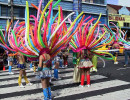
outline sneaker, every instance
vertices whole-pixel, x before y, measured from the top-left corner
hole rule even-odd
[[[26,87],[22,85],[24,84],[19,85],[20,88],[24,88]]]
[[[32,86],[34,84],[30,83],[25,84],[28,86]]]
[[[125,63],[124,67],[128,66],[126,65]]]
[[[90,68],[90,72],[93,72],[93,68]]]
[[[85,87],[83,85],[79,85],[79,87]]]
[[[118,64],[118,62],[114,62],[114,64]]]
[[[90,87],[90,84],[88,84],[87,87]]]
[[[95,68],[92,69],[94,70],[92,71],[97,72],[97,69]]]
[[[65,65],[65,68],[67,68],[67,65]]]
[[[90,72],[97,72],[97,69],[96,68],[92,68],[91,67]]]

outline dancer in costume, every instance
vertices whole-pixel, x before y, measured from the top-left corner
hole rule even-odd
[[[78,53],[77,52],[73,52],[73,61],[74,69],[73,78],[74,82],[80,82],[81,78],[81,71],[78,67],[78,65],[80,58],[77,57]]]
[[[119,43],[116,41],[115,41],[112,46],[113,49],[119,49],[120,47]],[[115,59],[114,64],[118,64],[117,58],[118,56],[119,51],[115,51],[114,53],[115,55]]]
[[[51,88],[49,84],[50,79],[52,75],[51,72],[50,68],[51,66],[51,58],[49,54],[45,53],[41,53],[40,57],[39,55],[39,60],[38,73],[40,74],[38,74],[41,79],[42,87],[43,88],[44,100],[51,100],[52,99],[51,96]]]
[[[68,52],[67,48],[66,48],[63,54],[64,66],[66,69],[68,65],[68,54],[69,56]]]
[[[54,79],[58,80],[59,78],[60,80],[58,73],[59,66],[60,62],[60,58],[61,56],[59,52],[54,58],[55,63],[54,72]]]
[[[20,70],[19,73],[18,83],[21,88],[25,88],[24,87],[21,81],[22,79],[22,74],[24,78],[24,79],[26,83],[26,85],[30,85],[29,86],[33,84],[29,82],[27,78],[25,69],[26,67],[25,63],[25,59],[23,55],[19,52],[17,54],[18,64],[17,68]]]
[[[81,51],[78,56],[80,57],[79,67],[81,70],[81,82],[80,87],[83,87],[84,85],[85,76],[86,74],[87,82],[87,87],[90,87],[90,68],[94,66],[93,65],[91,61],[90,60],[92,59],[92,55],[91,52],[90,52],[85,49]]]
[[[128,55],[130,59],[130,47],[127,45],[125,45],[125,52],[124,50],[125,58],[125,62],[124,67],[128,66]],[[130,42],[129,38],[128,40],[127,38],[127,42]]]
[[[7,58],[8,62],[9,69],[8,67],[9,73],[10,74],[14,74],[12,71],[13,59],[13,58],[14,57],[10,56],[11,52],[7,52],[8,56],[8,60]]]

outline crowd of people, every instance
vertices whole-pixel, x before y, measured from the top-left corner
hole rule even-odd
[[[58,53],[53,59],[47,52],[44,52],[48,50],[43,50],[43,52],[40,52],[40,54],[39,59],[38,59],[34,61],[27,61],[26,57],[19,52],[18,52],[14,54],[11,52],[7,50],[4,51],[4,53],[1,53],[1,60],[2,58],[5,64],[7,63],[8,64],[8,68],[9,74],[14,74],[12,71],[12,69],[13,65],[17,64],[17,68],[19,69],[18,86],[22,88],[26,87],[24,85],[23,87],[22,80],[21,82],[23,76],[27,86],[28,84],[29,86],[33,85],[27,78],[26,74],[26,70],[27,66],[26,67],[26,62],[29,62],[30,64],[30,68],[29,66],[27,67],[31,69],[29,70],[35,70],[33,71],[38,73],[37,76],[41,79],[42,89],[43,87],[44,100],[48,100],[48,98],[51,100],[52,96],[51,95],[51,89],[50,84],[52,77],[56,80],[59,80],[60,78],[58,74],[58,71],[59,67],[62,68],[67,68],[68,66],[68,56],[71,55],[68,50],[67,48]],[[79,88],[80,87],[84,87],[85,76],[86,76],[87,82],[87,87],[90,87],[91,83],[90,82],[90,72],[94,71],[97,72],[97,56],[92,54],[89,50],[85,49],[84,49],[79,52],[73,52],[73,61],[74,71],[73,78],[74,82],[80,82]],[[125,62],[124,66],[127,66],[128,64],[128,56],[130,56],[130,51],[126,49],[124,52],[125,56]],[[115,48],[119,46],[118,44],[115,44],[111,47]],[[116,58],[118,53],[118,52],[115,52],[115,53]],[[52,69],[54,69],[54,74],[52,74]],[[33,67],[37,67],[35,68],[33,69]],[[117,58],[116,59],[117,62]],[[115,63],[117,64],[119,63]]]

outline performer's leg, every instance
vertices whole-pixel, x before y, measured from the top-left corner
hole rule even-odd
[[[36,63],[34,63],[34,74],[36,71]]]
[[[9,73],[11,73],[12,68],[13,67],[9,65]]]
[[[30,66],[30,70],[33,70],[32,65],[33,67],[33,63],[31,61]]]
[[[81,85],[79,86],[83,86],[84,84],[85,75],[85,71],[83,67],[81,70]]]
[[[62,68],[63,65],[62,60],[63,59],[60,59],[59,64],[60,67]]]
[[[49,85],[49,79],[47,78],[45,79],[41,79],[42,87],[43,88],[44,100],[48,100],[51,94],[50,90],[48,89]],[[49,93],[50,91],[50,95]]]
[[[118,64],[117,57],[118,57],[118,53],[116,52],[115,56],[115,60],[114,64]]]
[[[15,74],[12,72],[12,68],[13,62],[12,61],[10,62],[9,63],[9,74]]]
[[[90,87],[90,68],[85,69],[88,70],[86,72],[87,82],[87,86]]]
[[[21,88],[23,86],[22,83],[22,77],[23,71],[21,69],[19,72],[18,84]]]
[[[51,90],[50,83],[49,82],[50,78],[45,79],[47,80],[47,86],[49,98],[51,100],[52,99]]]
[[[26,83],[26,84],[30,83],[27,78],[25,70],[23,70],[24,79]]]
[[[54,78],[58,79],[58,74],[59,62],[57,62],[55,63],[54,74]]]
[[[64,61],[64,67],[67,67],[68,66],[68,62],[66,58]]]
[[[128,64],[128,53],[129,52],[125,51],[125,65],[123,66],[127,66]]]

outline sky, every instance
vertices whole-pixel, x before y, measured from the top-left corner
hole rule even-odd
[[[130,7],[130,0],[107,0],[107,4],[109,4],[120,5]]]
[[[130,7],[130,0],[118,0],[119,5]]]
[[[118,0],[107,0],[107,4],[111,4],[118,5]]]

